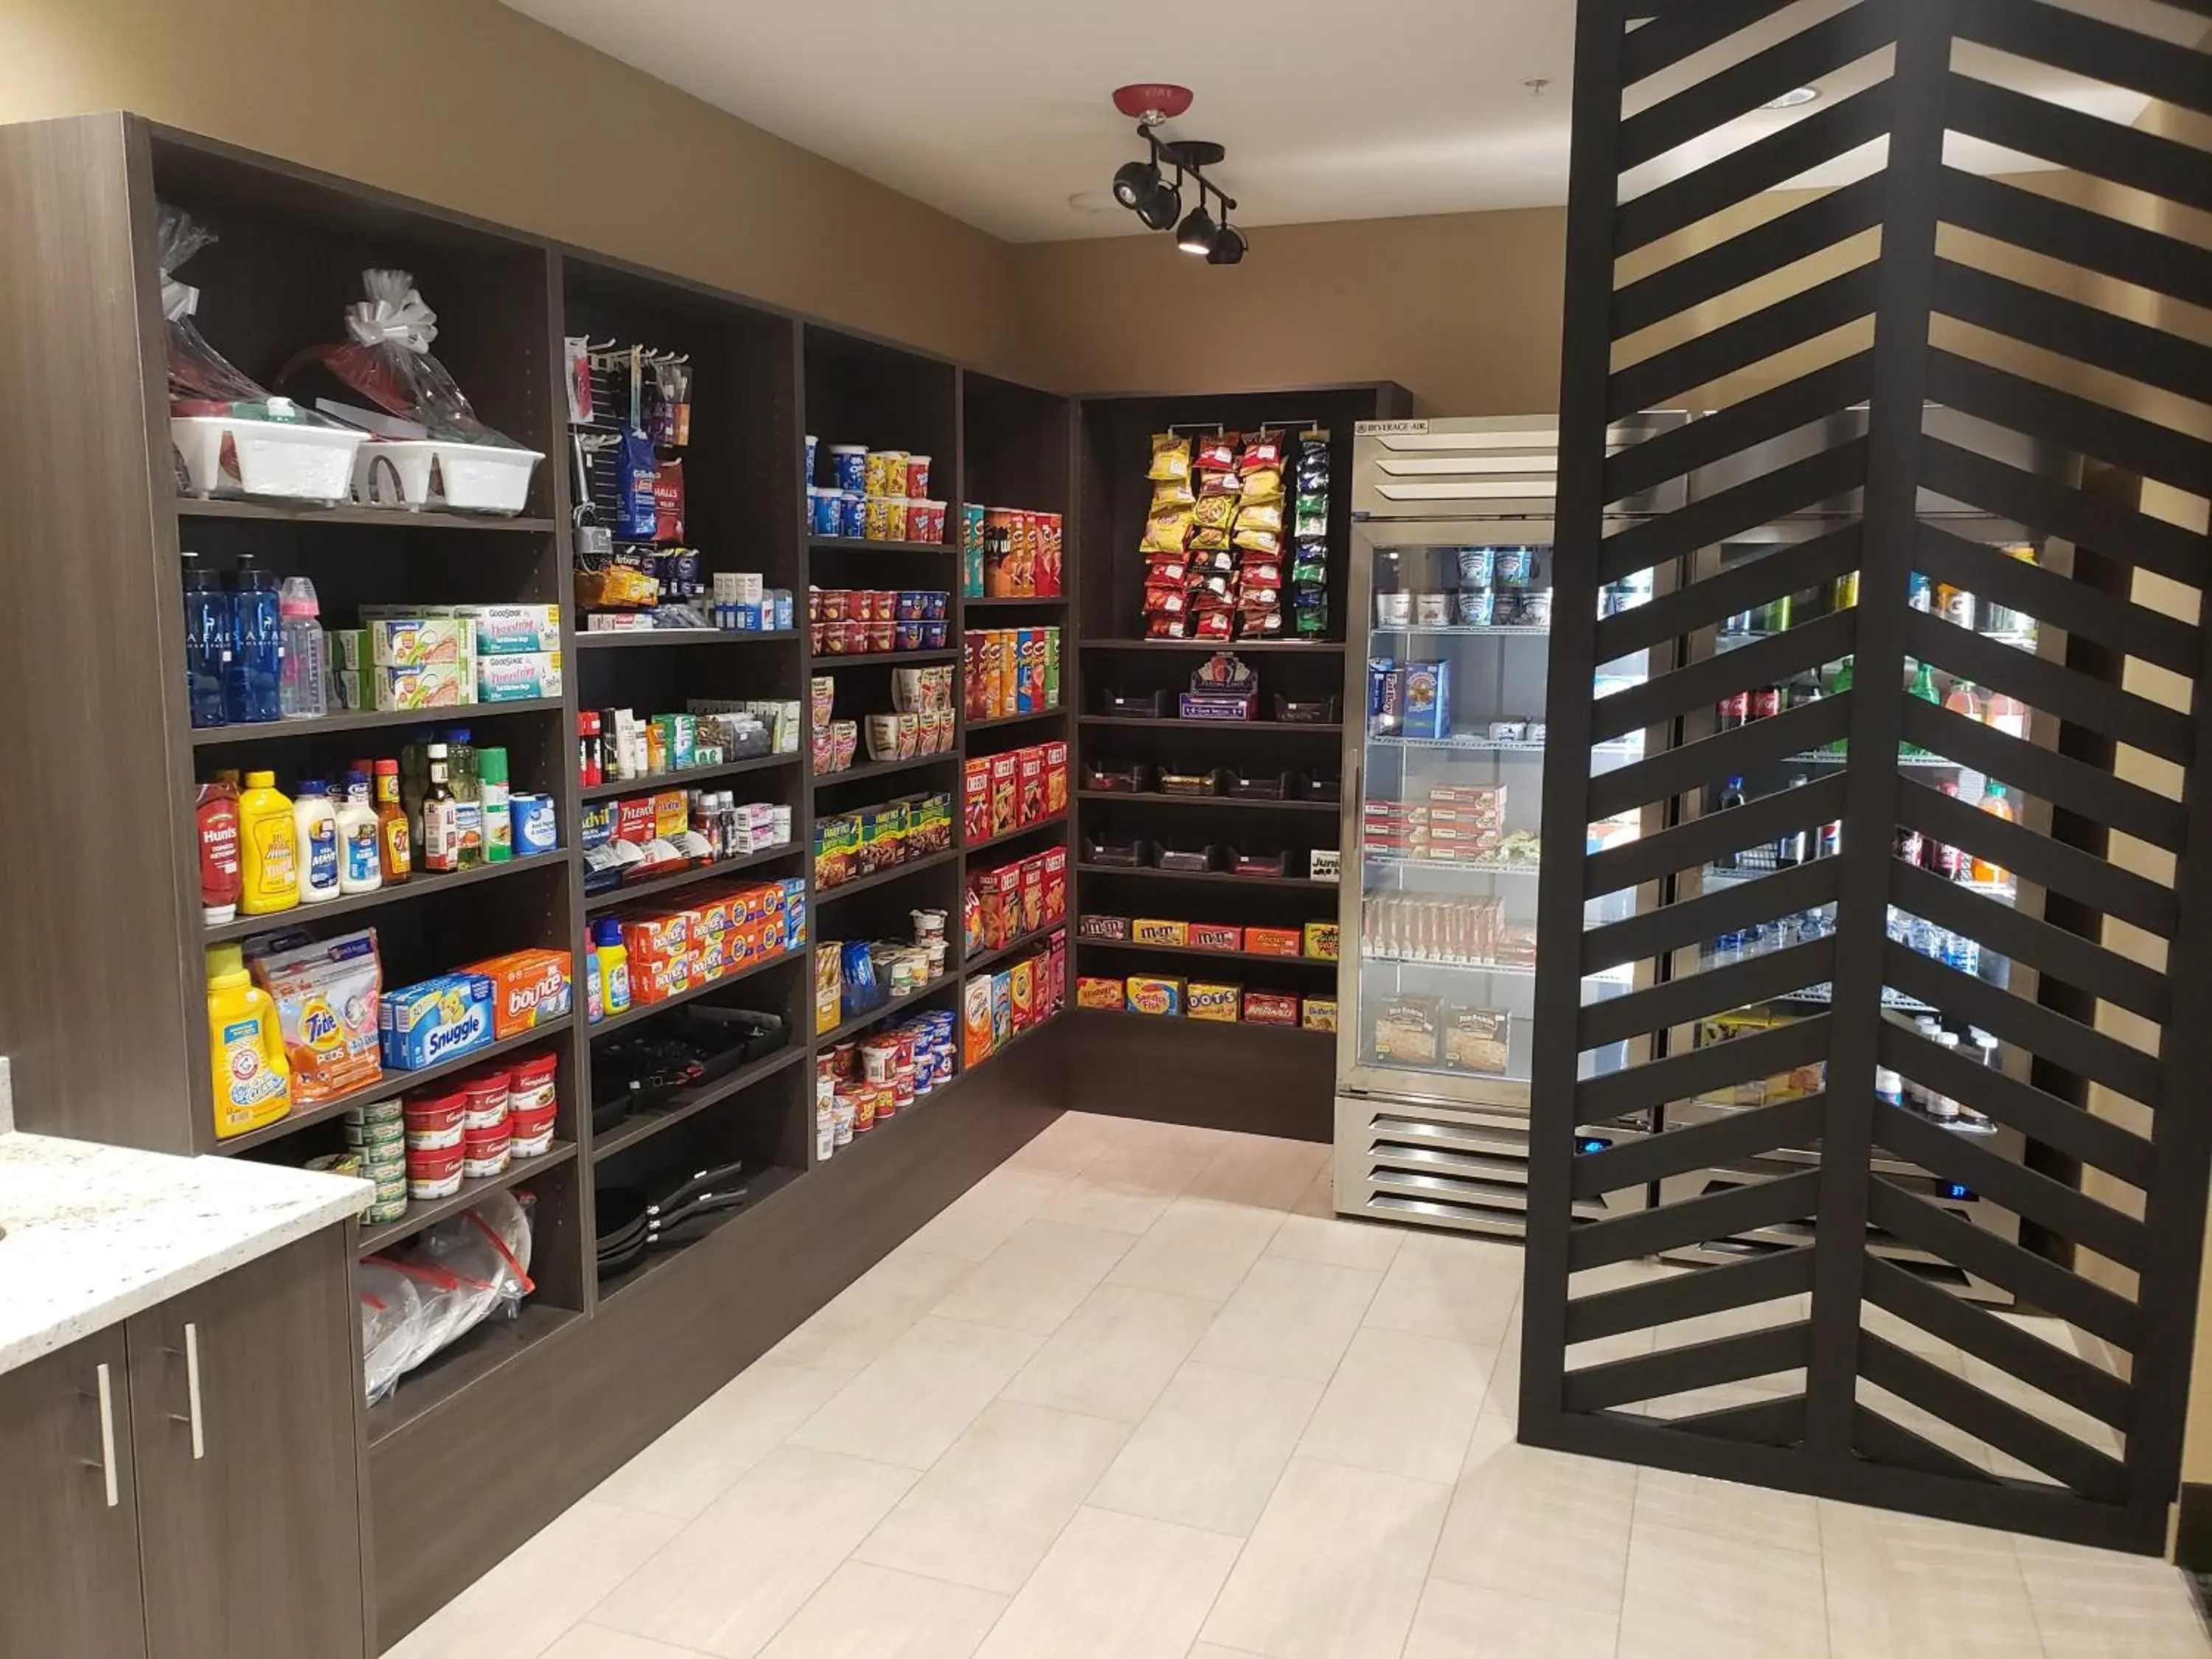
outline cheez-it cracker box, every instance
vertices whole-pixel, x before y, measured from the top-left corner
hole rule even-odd
[[[1064,846],[1047,848],[1042,856],[1043,916],[1046,922],[1064,921],[1067,912],[1067,850]]]
[[[1046,815],[1049,816],[1066,811],[1069,805],[1069,748],[1066,741],[1053,741],[1042,745],[1043,756]]]
[[[991,834],[991,758],[977,757],[963,762],[963,824],[965,839],[970,842],[988,839]]]

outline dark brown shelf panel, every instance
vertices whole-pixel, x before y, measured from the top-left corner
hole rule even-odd
[[[1081,639],[1076,642],[1084,648],[1118,653],[1159,651],[1210,653],[1226,651],[1237,653],[1290,652],[1316,654],[1341,653],[1346,647],[1342,641],[1260,640],[1227,641],[1186,641],[1114,638]]]
[[[849,783],[855,781],[895,774],[938,763],[960,761],[962,757],[957,747],[934,753],[893,760],[860,762],[842,771],[816,775],[811,781],[816,789]]]
[[[963,850],[970,856],[990,851],[1033,835],[1038,831],[1066,823],[1069,812],[1063,811],[983,840],[969,842]]]
[[[1080,724],[1088,726],[1240,732],[1262,731],[1270,733],[1287,732],[1340,735],[1344,728],[1341,723],[1306,722],[1272,720],[1232,721],[1188,720],[1172,716],[1164,717],[1086,715],[1079,717]]]
[[[796,841],[763,851],[692,867],[586,896],[586,911],[595,912],[690,885],[715,877],[732,874],[805,853],[805,847]]]
[[[574,636],[579,650],[772,643],[799,639],[800,629],[740,630],[707,628],[592,632],[581,630]]]
[[[957,544],[949,542],[932,543],[921,541],[872,539],[864,538],[809,536],[808,544],[811,550],[864,550],[883,552],[935,554],[957,552]]]
[[[804,946],[768,957],[708,982],[696,985],[680,994],[647,1004],[634,1004],[629,1009],[586,1027],[592,1040],[674,1009],[715,991],[729,988],[767,970],[805,958],[807,950]]]
[[[1333,971],[1340,965],[1337,959],[1304,956],[1283,956],[1245,951],[1232,951],[1091,938],[1071,934],[1079,946],[1146,953],[1161,953],[1222,961],[1324,969]]]
[[[961,976],[961,969],[949,969],[944,973],[927,981],[905,997],[891,999],[877,1008],[844,1020],[827,1032],[817,1035],[815,1041],[817,1049],[824,1049],[875,1025],[896,1018],[903,1013],[916,1010],[934,995],[956,983]]]
[[[1338,813],[1341,809],[1339,802],[1298,799],[1271,799],[1218,795],[1190,796],[1151,792],[1083,790],[1077,792],[1079,799],[1188,807]]]
[[[815,907],[896,881],[957,860],[962,855],[957,847],[917,860],[909,860],[828,889],[816,885],[811,896]]]
[[[709,1108],[744,1091],[753,1085],[781,1073],[808,1058],[807,1044],[797,1042],[707,1085],[679,1094],[663,1106],[632,1114],[614,1129],[593,1137],[592,1161],[595,1165]]]
[[[362,1228],[358,1238],[357,1255],[364,1259],[396,1241],[408,1237],[445,1217],[466,1210],[489,1193],[523,1184],[543,1172],[560,1167],[575,1157],[578,1149],[575,1142],[556,1139],[544,1156],[512,1162],[508,1170],[496,1176],[476,1180],[465,1180],[457,1194],[441,1200],[409,1202],[406,1214],[396,1221]]]
[[[957,661],[963,654],[959,649],[949,648],[838,654],[828,653],[815,655],[811,660],[817,672],[833,672],[842,666],[864,666],[886,665],[913,665]]]
[[[1293,1040],[1303,1039],[1316,1046],[1334,1047],[1337,1034],[1334,1031],[1308,1030],[1302,1025],[1273,1024],[1263,1022],[1192,1019],[1187,1016],[1164,1016],[1141,1014],[1125,1010],[1085,1008],[1073,1011],[1085,1018],[1110,1020],[1141,1020],[1154,1024],[1170,1024],[1182,1028],[1202,1028],[1225,1030],[1258,1031]]]
[[[964,598],[961,602],[965,609],[1030,607],[1065,607],[1071,602],[1066,595],[1050,596],[999,596]]]
[[[513,1320],[493,1316],[420,1367],[402,1376],[392,1393],[368,1413],[371,1446],[398,1432],[464,1390],[491,1376],[532,1348],[584,1319],[581,1313],[526,1298]]]
[[[1064,917],[1046,923],[1036,929],[1024,933],[1003,946],[976,954],[962,963],[959,971],[963,976],[990,970],[1000,962],[1020,955],[1032,947],[1044,943],[1054,933],[1067,928],[1070,925]]]
[[[1068,710],[1064,707],[1023,714],[966,720],[963,730],[970,732],[1057,718],[1067,714]]]
[[[694,767],[641,778],[622,779],[580,787],[580,798],[586,802],[618,796],[652,793],[665,788],[685,787],[696,783],[800,763],[804,757],[799,751],[750,757],[703,767]]]
[[[395,1097],[445,1077],[469,1070],[501,1055],[545,1042],[568,1031],[575,1016],[565,1015],[508,1038],[480,1047],[432,1066],[406,1071],[386,1069],[376,1082],[328,1102],[319,1103],[258,1129],[216,1143],[214,1150],[220,1155],[229,1155],[273,1141],[339,1116],[351,1106]]]
[[[536,517],[512,517],[435,510],[415,512],[351,505],[324,506],[311,503],[204,499],[180,495],[175,499],[176,512],[185,517],[380,526],[386,528],[434,528],[533,533],[547,533],[556,528],[553,520]]]
[[[1261,889],[1297,889],[1336,890],[1338,882],[1310,878],[1247,876],[1217,870],[1199,872],[1160,869],[1155,866],[1120,866],[1082,862],[1074,866],[1082,873],[1110,877],[1220,883]]]
[[[1064,1007],[1060,1012],[1054,1013],[1010,1037],[1008,1041],[971,1066],[964,1066],[960,1075],[964,1076],[970,1071],[978,1070],[991,1064],[1025,1041],[1054,1024],[1064,1016],[1066,1011]]]
[[[566,868],[569,861],[566,848],[449,872],[416,872],[404,882],[383,886],[374,891],[311,904],[301,904],[280,912],[244,917],[205,928],[202,938],[208,942],[229,940],[295,926],[302,921],[343,915],[428,896],[441,896],[487,882],[544,868]]]
[[[744,1206],[718,1213],[696,1227],[684,1229],[665,1249],[647,1250],[641,1261],[616,1273],[598,1279],[602,1306],[630,1290],[696,1245],[704,1243],[724,1227],[743,1221],[801,1179],[806,1171],[779,1164],[762,1170],[746,1179],[747,1200]]]
[[[228,725],[192,730],[191,744],[198,748],[309,737],[325,733],[463,723],[472,726],[491,719],[562,711],[565,700],[553,697],[498,702],[477,702],[433,708],[398,711],[348,711],[317,718]]]

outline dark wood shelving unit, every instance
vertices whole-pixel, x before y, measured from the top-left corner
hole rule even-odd
[[[1093,638],[1084,641],[1087,649],[1101,653],[1158,652],[1207,655],[1225,651],[1241,655],[1290,652],[1316,655],[1340,654],[1346,647],[1342,641],[1275,639],[1225,641],[1164,640],[1141,638]]]
[[[969,732],[979,732],[1060,718],[1069,712],[1064,705],[1058,708],[1021,714],[964,720],[964,729]]]
[[[1240,735],[1255,732],[1269,735],[1304,733],[1322,734],[1340,738],[1344,729],[1342,723],[1264,720],[1242,721],[1221,721],[1187,720],[1174,716],[1158,717],[1088,714],[1079,717],[1080,725],[1105,727],[1121,726],[1146,729],[1170,729],[1185,732],[1217,732]]]
[[[594,913],[690,887],[699,883],[757,869],[784,859],[802,855],[805,849],[795,842],[758,852],[694,866],[599,893],[586,895],[586,911]]]
[[[969,957],[962,964],[959,972],[964,975],[991,970],[1002,962],[1011,960],[1049,940],[1052,935],[1069,927],[1067,921],[1063,917],[1045,923],[1036,928],[1024,932],[1002,946],[985,951]]]
[[[1120,951],[1151,954],[1155,953],[1229,962],[1240,962],[1268,966],[1305,967],[1334,972],[1338,966],[1337,958],[1280,955],[1239,950],[1234,951],[1086,937],[1080,941],[1086,946],[1103,951]]]
[[[526,1183],[539,1175],[549,1173],[575,1158],[578,1149],[575,1142],[556,1139],[544,1156],[513,1161],[508,1170],[493,1176],[464,1180],[459,1192],[443,1199],[410,1201],[406,1214],[394,1222],[362,1226],[356,1242],[357,1254],[365,1258],[408,1237],[442,1218],[471,1207],[488,1194]]]
[[[889,999],[878,1007],[841,1020],[838,1024],[817,1036],[817,1047],[833,1046],[873,1027],[916,1010],[937,994],[955,984],[961,976],[958,969],[951,969],[922,984],[906,996]]]
[[[1109,878],[1229,884],[1260,890],[1323,890],[1334,892],[1340,884],[1334,881],[1303,877],[1244,875],[1224,870],[1188,871],[1160,868],[1153,866],[1122,866],[1083,862],[1074,866],[1084,873]]]
[[[43,692],[18,700],[22,786],[58,792],[80,783],[86,755],[161,788],[158,810],[95,817],[77,849],[90,881],[10,884],[0,909],[41,951],[0,975],[0,1029],[25,1129],[167,1151],[298,1161],[334,1146],[348,1107],[403,1096],[519,1052],[557,1054],[557,1152],[359,1236],[365,1249],[398,1249],[422,1225],[519,1184],[536,1195],[531,1296],[414,1370],[356,1425],[367,1458],[379,1645],[388,1645],[819,1306],[1055,1114],[1057,1060],[1046,1043],[935,1092],[890,1154],[815,1162],[811,959],[820,944],[888,935],[910,904],[960,913],[962,727],[952,751],[814,778],[805,749],[581,787],[574,749],[579,710],[629,707],[642,716],[722,699],[805,703],[812,676],[841,676],[872,699],[897,667],[960,663],[963,633],[975,619],[1058,622],[1068,710],[1080,675],[1073,599],[964,603],[957,544],[813,538],[805,517],[804,434],[931,454],[934,495],[1062,513],[1070,587],[1077,574],[1074,402],[707,286],[392,195],[123,114],[6,129],[29,177],[65,180],[70,205],[41,195],[3,260],[41,264],[0,337],[83,343],[73,356],[36,355],[20,396],[41,410],[35,439],[0,447],[0,470],[25,537],[85,550],[14,623],[7,654]],[[440,313],[437,353],[486,422],[543,456],[518,517],[175,496],[160,368],[167,350],[151,257],[156,200],[189,210],[218,236],[191,264],[201,331],[244,372],[269,384],[299,349],[335,338],[366,267],[404,266]],[[687,350],[695,371],[684,536],[708,571],[757,571],[766,587],[933,586],[948,593],[946,649],[817,657],[808,630],[591,632],[575,605],[564,336]],[[375,925],[390,989],[509,949],[568,950],[574,1012],[532,1030],[217,1142],[200,961],[206,944],[301,926],[319,933]],[[552,796],[560,850],[210,930],[202,921],[191,803],[157,782],[270,767],[283,785],[359,757],[388,758],[417,728],[459,726],[508,751],[512,787]],[[561,696],[192,730],[183,690],[182,548],[220,575],[251,552],[267,573],[313,577],[329,629],[352,626],[363,604],[539,603],[562,610]],[[806,945],[594,1025],[583,1018],[586,927],[616,906],[678,905],[698,884],[785,874],[807,883]],[[620,797],[710,785],[792,809],[793,846],[586,898],[580,856],[583,812]],[[787,1049],[596,1138],[591,1129],[593,1056],[631,1030],[700,1002],[776,1012],[799,1036]],[[662,1188],[698,1168],[738,1159],[758,1168],[759,1200],[607,1285],[596,1273],[594,1201],[601,1181]],[[823,894],[812,889],[817,785],[853,806],[935,787],[952,796],[955,842],[947,850]],[[942,1006],[969,969],[961,967],[908,1003]],[[1025,846],[1068,837],[1072,819],[1038,828]],[[513,1425],[527,1419],[543,1437],[519,1455]],[[104,1011],[129,1004],[141,1014],[118,1032]],[[57,1015],[52,980],[80,990]],[[80,673],[92,641],[103,672]]]
[[[1063,811],[984,839],[968,842],[963,851],[970,856],[994,851],[1056,826],[1062,828],[1064,839],[1065,826],[1073,815],[1070,810]]]
[[[989,610],[1029,608],[1066,608],[1073,601],[1064,594],[1053,596],[1004,596],[966,597],[965,606],[971,610]]]
[[[1147,806],[1165,806],[1245,811],[1340,813],[1340,803],[1333,800],[1269,799],[1218,795],[1180,795],[1152,791],[1078,790],[1075,796],[1078,800],[1091,800]]]
[[[811,784],[816,790],[898,774],[933,765],[960,761],[962,757],[957,749],[891,760],[860,762],[841,771],[814,775]]]

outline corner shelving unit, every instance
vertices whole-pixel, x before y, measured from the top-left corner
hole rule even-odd
[[[814,1062],[830,1040],[956,998],[967,967],[830,1033],[814,1033],[811,958],[820,940],[907,936],[912,908],[959,908],[970,850],[957,835],[963,757],[1066,735],[1066,710],[957,728],[950,751],[815,778],[806,749],[582,787],[575,763],[580,708],[681,709],[690,699],[805,701],[812,675],[838,679],[841,716],[888,709],[894,668],[962,658],[957,503],[969,498],[1065,510],[1071,503],[1070,401],[684,280],[374,191],[124,114],[0,129],[0,189],[22,233],[0,257],[19,304],[0,325],[38,420],[0,444],[0,469],[25,543],[53,550],[39,598],[0,620],[18,785],[58,799],[97,775],[132,791],[133,811],[85,814],[64,876],[0,884],[0,912],[28,947],[0,969],[0,1032],[23,1128],[166,1151],[295,1163],[341,1146],[342,1113],[513,1054],[558,1054],[556,1140],[550,1153],[357,1235],[362,1253],[387,1249],[500,1190],[535,1199],[532,1296],[416,1370],[362,1419],[380,1640],[392,1642],[791,1328],[1056,1114],[1058,1045],[1012,1044],[890,1122],[897,1153],[869,1152],[884,1134],[816,1159]],[[487,422],[545,455],[518,518],[179,498],[167,434],[166,337],[152,257],[156,201],[185,207],[220,237],[191,263],[203,331],[246,372],[268,382],[299,347],[336,338],[367,266],[405,266],[439,313],[438,352]],[[522,1035],[219,1142],[214,1134],[203,947],[296,925],[317,935],[375,926],[389,988],[525,945],[570,951],[574,1011]],[[282,782],[396,750],[417,727],[463,726],[508,750],[514,786],[554,797],[561,850],[273,916],[203,926],[191,785],[218,768],[274,767]],[[554,602],[563,607],[564,693],[524,702],[193,731],[184,696],[180,547],[220,574],[250,552],[264,571],[313,576],[328,627],[348,626],[362,603]],[[588,633],[574,604],[565,334],[688,350],[696,368],[685,526],[708,570],[753,571],[795,595],[799,627],[761,633]],[[580,970],[587,921],[619,904],[680,902],[692,886],[740,874],[807,878],[808,945],[665,1001],[587,1024]],[[789,846],[587,896],[578,844],[584,807],[635,793],[710,785],[792,808]],[[783,1048],[594,1133],[592,1060],[606,1042],[701,1000],[779,1013],[791,1034]],[[951,503],[945,544],[817,538],[804,515],[803,434],[931,453],[934,495]],[[603,1187],[658,1188],[741,1158],[752,1200],[613,1279],[595,1273],[595,1196]],[[957,838],[947,851],[826,892],[813,890],[812,827],[821,812],[927,789],[951,796]],[[908,653],[817,656],[804,614],[809,584],[948,592],[948,647]],[[974,601],[991,625],[1068,620],[1066,600]],[[1066,841],[1066,817],[1021,831],[1022,848]],[[26,820],[16,853],[25,869],[52,853]]]
[[[1285,852],[1289,872],[1281,878],[1079,862],[1079,913],[1293,928],[1336,917],[1336,882],[1308,876],[1308,853],[1343,846],[1344,721],[1289,722],[1269,719],[1275,696],[1342,699],[1346,685],[1352,442],[1357,421],[1404,417],[1411,402],[1403,386],[1383,382],[1212,396],[1176,395],[1083,398],[1079,404],[1078,641],[1075,794],[1078,840],[1169,838]],[[1206,642],[1142,637],[1143,529],[1150,501],[1150,435],[1159,431],[1243,431],[1263,427],[1331,433],[1330,626],[1322,639]],[[1072,1106],[1145,1117],[1195,1109],[1214,1125],[1326,1140],[1331,1136],[1334,1038],[1328,1033],[1250,1023],[1147,1018],[1081,1009],[1074,1016]],[[1161,948],[1075,936],[1071,975],[1192,976],[1211,956],[1246,990],[1333,995],[1334,962]],[[1088,768],[1134,761],[1192,772],[1231,765],[1337,780],[1336,798],[1276,801],[1087,789]],[[1235,651],[1258,673],[1261,719],[1214,722],[1105,713],[1104,693],[1178,693],[1194,668],[1216,650]],[[1163,1091],[1156,1080],[1172,1074],[1188,1086]]]

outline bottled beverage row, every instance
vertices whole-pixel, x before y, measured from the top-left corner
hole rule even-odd
[[[1839,819],[1818,827],[1800,826],[1767,842],[1720,854],[1705,867],[1723,875],[1769,873],[1839,853],[1843,827]],[[2010,884],[2010,873],[1994,862],[1900,825],[1894,831],[1893,855],[1945,879],[1987,887],[2001,887]],[[2017,813],[2004,785],[1991,778],[1984,778],[1978,809],[2008,823],[2017,822]],[[1723,811],[1743,806],[1746,798],[1743,777],[1730,777],[1718,797],[1717,809]],[[1961,793],[1957,781],[1947,778],[1937,786],[1942,793],[1957,799]],[[1808,779],[1801,775],[1792,777],[1791,790],[1807,787]]]
[[[1705,965],[1718,968],[1833,935],[1836,926],[1833,905],[1824,905],[1774,920],[1753,922],[1741,929],[1723,932],[1713,939]],[[1943,927],[1892,906],[1887,908],[1886,929],[1888,939],[1959,972],[1979,977],[1984,959],[1980,942],[1966,933]]]
[[[1820,672],[1808,672],[1786,683],[1740,690],[1715,703],[1716,725],[1723,732],[1850,690],[1853,683],[1854,659],[1846,656],[1831,672],[1825,687]],[[2023,741],[2028,737],[2028,709],[2019,699],[2003,692],[1983,690],[1968,680],[1956,679],[1947,695],[1936,686],[1933,665],[1923,660],[1917,663],[1908,694]],[[1838,738],[1827,745],[1831,753],[1847,753],[1848,739]],[[1925,752],[1909,744],[1899,744],[1900,754],[1918,755]]]
[[[1923,572],[1911,572],[1906,598],[1911,609],[1938,616],[1969,631],[2010,638],[2033,634],[2037,619],[1991,599],[1936,580]],[[1765,605],[1729,616],[1721,626],[1723,636],[1763,635],[1781,632],[1790,627],[1797,607],[1796,596],[1786,595]],[[1826,602],[1820,608],[1821,615],[1855,607],[1859,599],[1860,574],[1854,569],[1838,577],[1815,597]],[[2002,549],[2007,556],[2033,567],[2038,562],[2033,547],[2018,543]]]

